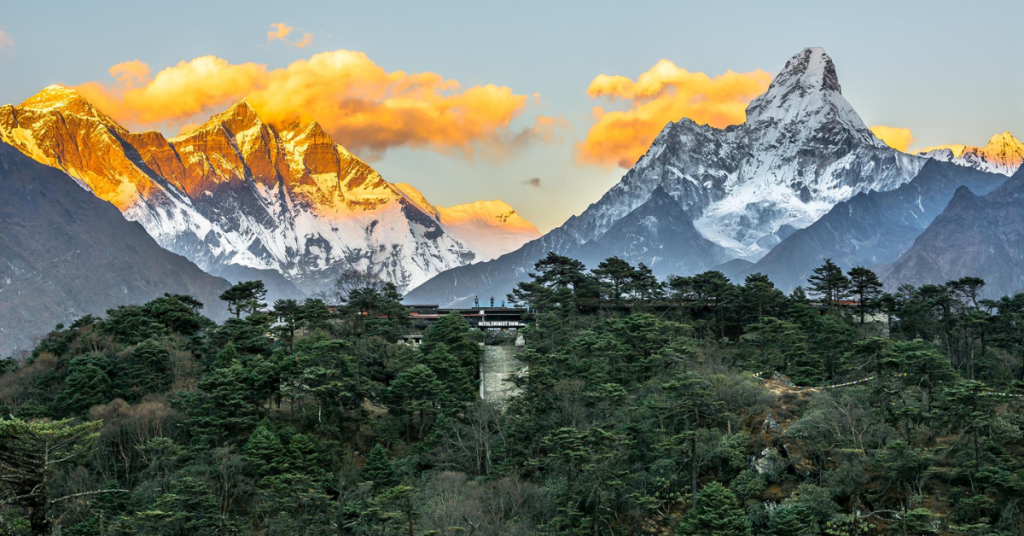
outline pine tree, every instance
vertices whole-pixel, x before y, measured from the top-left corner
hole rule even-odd
[[[619,301],[628,290],[634,278],[637,274],[633,266],[626,261],[618,257],[611,257],[601,262],[592,272],[601,284],[604,293],[609,300],[614,301]]]
[[[169,364],[169,351],[156,341],[150,338],[133,348],[129,354],[118,378],[119,382],[123,382],[123,390],[131,394],[131,400],[137,400],[147,394],[165,391],[170,386],[173,379]]]
[[[54,399],[52,404],[54,414],[61,417],[80,415],[88,411],[91,407],[109,401],[112,397],[112,383],[106,371],[100,366],[105,359],[100,356],[82,356],[73,360],[70,364],[70,371],[65,380],[65,386]]]
[[[236,284],[229,288],[218,297],[228,303],[228,308],[229,312],[239,318],[244,311],[251,315],[255,313],[267,305],[263,300],[266,298],[267,290],[263,282],[258,281],[244,281]]]
[[[847,296],[850,281],[843,273],[841,269],[830,259],[825,259],[825,263],[821,266],[813,270],[813,274],[808,280],[810,287],[829,308],[831,310],[838,305],[838,301]]]
[[[881,290],[883,286],[881,282],[873,271],[863,266],[858,266],[848,270],[850,292],[857,297],[861,320],[862,325],[865,321],[865,317],[868,311],[876,309],[876,302],[881,294]]]
[[[676,532],[676,536],[749,536],[751,532],[751,523],[744,510],[739,504],[732,492],[717,482],[711,482],[698,493],[695,507],[688,512]]]
[[[369,457],[362,470],[362,480],[365,482],[372,482],[374,491],[379,493],[386,489],[395,486],[398,482],[387,451],[382,445],[376,444],[370,453]]]
[[[263,421],[253,432],[243,448],[244,457],[254,468],[258,475],[265,476],[278,473],[286,469],[289,464],[287,453],[278,435],[271,429],[267,423]]]
[[[792,503],[779,505],[770,514],[768,525],[768,533],[774,536],[816,536],[819,532],[819,528],[808,510],[801,505]]]

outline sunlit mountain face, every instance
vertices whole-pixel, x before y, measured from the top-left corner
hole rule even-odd
[[[117,206],[127,219],[140,223],[164,248],[184,255],[212,274],[232,265],[280,271],[306,293],[321,291],[340,272],[351,267],[372,272],[403,287],[413,286],[446,269],[499,255],[539,235],[536,229],[501,201],[439,209],[410,187],[402,189],[382,178],[374,169],[334,141],[316,121],[269,125],[244,99],[186,134],[169,139],[154,131],[136,133],[128,131],[73,90],[52,85],[19,105],[0,106],[0,138],[35,160],[63,170],[97,196]],[[489,240],[480,236],[492,232],[501,239]]]
[[[1024,143],[1014,137],[1010,132],[1006,132],[991,137],[986,145],[981,147],[962,145],[950,145],[924,148],[919,154],[940,160],[946,161],[981,170],[1011,176],[1024,164]]]

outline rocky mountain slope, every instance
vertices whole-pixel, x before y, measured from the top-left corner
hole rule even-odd
[[[986,145],[982,147],[957,145],[930,150],[919,154],[923,156],[993,173],[998,173],[1008,176],[1013,175],[1024,163],[1024,143],[1017,139],[1008,131],[1003,133],[992,136]]]
[[[243,100],[187,134],[166,140],[159,132],[134,133],[127,131],[70,89],[52,85],[18,106],[0,106],[0,138],[35,160],[63,170],[101,198],[115,204],[127,219],[139,222],[163,247],[187,257],[211,273],[238,273],[229,266],[278,271],[307,295],[325,288],[338,273],[351,267],[372,271],[404,288],[414,286],[440,271],[475,261],[479,256],[443,225],[438,214],[425,209],[361,160],[334,142],[317,123],[269,125]],[[504,241],[498,241],[483,256],[493,255]]]
[[[691,266],[715,266],[733,257],[757,260],[794,229],[806,227],[828,212],[834,205],[862,192],[891,190],[911,180],[927,159],[901,153],[886,146],[872,134],[843,96],[832,59],[821,48],[808,48],[791,57],[766,93],[749,103],[746,122],[720,130],[685,119],[666,125],[647,152],[625,176],[598,201],[547,235],[495,260],[447,271],[408,293],[409,301],[447,303],[464,302],[474,296],[502,296],[526,277],[534,262],[549,251],[570,255],[584,244],[599,240],[621,220],[646,203],[659,188],[670,196],[703,237],[729,252],[727,257],[698,258],[691,254]],[[620,250],[592,251],[593,256],[621,255]]]
[[[227,315],[226,305],[217,298],[229,285],[226,280],[208,275],[187,259],[161,248],[139,224],[125,220],[115,207],[82,188],[61,171],[35,162],[5,143],[0,142],[0,234],[0,357],[31,347],[33,339],[54,328],[57,323],[66,323],[87,314],[101,315],[119,305],[144,303],[167,292],[193,295],[206,304],[204,314],[222,321]]]
[[[938,161],[928,161],[912,181],[896,189],[885,192],[865,192],[837,205],[812,225],[794,232],[755,264],[731,275],[739,282],[748,274],[760,272],[769,276],[776,286],[787,292],[799,285],[804,285],[814,269],[822,264],[825,258],[830,258],[844,270],[860,265],[875,268],[891,263],[913,245],[914,241],[945,208],[958,188],[965,187],[979,196],[987,194],[1005,181],[1005,176],[976,170]]]
[[[979,277],[987,281],[982,295],[993,298],[1014,294],[1024,289],[1024,271],[1020,268],[1024,263],[1024,170],[1019,170],[998,188],[981,197],[967,187],[960,187],[947,206],[918,238],[907,252],[879,274],[890,289],[906,283],[918,286],[924,284],[939,284],[966,276]]]

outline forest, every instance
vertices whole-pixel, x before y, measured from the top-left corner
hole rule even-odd
[[[507,298],[531,309],[520,355],[529,372],[515,379],[517,394],[501,405],[478,397],[483,344],[501,343],[501,333],[474,330],[460,314],[448,314],[423,331],[420,345],[403,338],[422,329],[409,316],[397,288],[363,276],[338,281],[337,300],[267,301],[260,281],[238,283],[222,295],[233,318],[219,325],[199,314],[204,305],[190,296],[170,295],[54,327],[26,358],[0,360],[0,534],[121,535],[642,535],[721,536],[1024,535],[1024,380],[1024,295],[982,300],[983,280],[970,278],[885,292],[875,273],[863,266],[844,271],[827,259],[804,286],[786,295],[759,273],[736,285],[718,271],[658,280],[648,267],[610,258],[593,267],[552,253]]]

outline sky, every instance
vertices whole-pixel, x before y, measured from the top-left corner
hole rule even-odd
[[[705,2],[518,1],[514,2],[279,2],[20,2],[0,1],[0,103],[19,103],[51,83],[75,87],[88,99],[131,130],[158,129],[171,136],[194,126],[244,96],[267,121],[316,120],[340,143],[371,163],[387,181],[411,183],[436,205],[447,206],[482,199],[503,199],[545,232],[583,210],[617,182],[666,122],[686,116],[719,127],[742,121],[746,103],[760,93],[789,57],[808,46],[823,46],[835,62],[843,92],[868,125],[887,126],[887,142],[912,150],[943,144],[984,145],[989,137],[1008,130],[1024,138],[1024,69],[1020,68],[1019,20],[1024,13],[1024,3],[1006,0],[971,4],[944,1],[778,2],[751,1]]]

